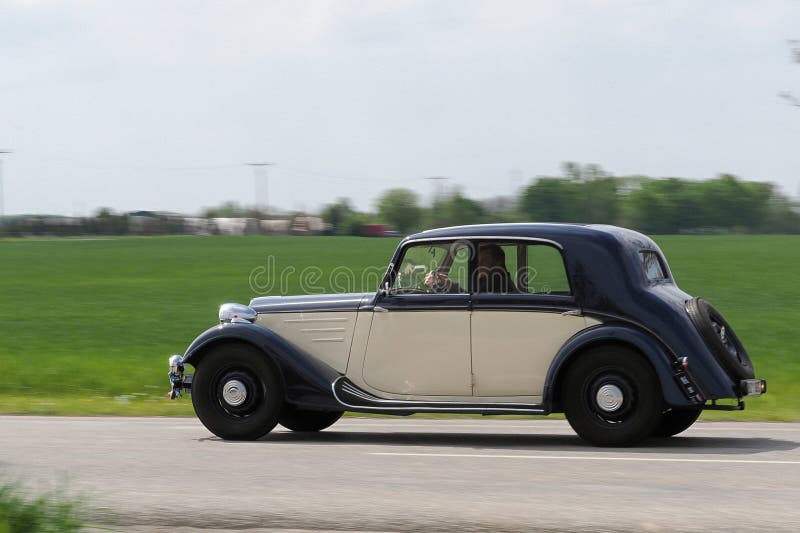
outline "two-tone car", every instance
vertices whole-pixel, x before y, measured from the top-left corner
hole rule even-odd
[[[538,415],[563,412],[577,435],[596,445],[629,445],[654,436],[668,437],[686,430],[705,409],[744,409],[743,397],[766,393],[766,381],[757,378],[744,347],[722,315],[708,301],[690,296],[677,286],[664,256],[655,242],[643,234],[615,226],[525,223],[464,226],[431,230],[408,236],[400,242],[377,289],[371,293],[256,297],[248,305],[226,304],[219,309],[219,322],[196,338],[183,354],[170,358],[171,397],[189,389],[197,416],[210,431],[223,439],[259,439],[279,424],[293,431],[318,431],[332,425],[345,411],[399,415],[418,413],[456,413]],[[195,367],[194,375],[185,374],[185,364]]]

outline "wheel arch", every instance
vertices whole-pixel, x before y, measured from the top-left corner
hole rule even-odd
[[[571,365],[588,352],[598,347],[616,345],[631,349],[647,361],[656,374],[661,388],[664,403],[670,407],[693,406],[699,405],[686,396],[675,381],[673,365],[676,359],[657,339],[650,335],[626,325],[599,325],[580,332],[565,343],[555,357],[549,368],[544,387],[543,402],[550,412],[562,412],[563,408],[560,404],[561,387]]]
[[[274,357],[270,352],[249,339],[237,336],[222,336],[215,337],[187,352],[184,356],[184,363],[197,367],[209,352],[223,345],[245,345],[261,353],[275,372],[284,387],[286,386],[285,379],[280,365],[276,362]]]
[[[276,370],[283,384],[285,395],[285,400],[299,406],[321,409],[336,409],[341,407],[332,394],[332,385],[340,375],[337,371],[290,343],[273,331],[254,324],[230,323],[211,328],[196,338],[184,353],[184,363],[197,367],[211,349],[229,343],[246,344],[261,352]]]

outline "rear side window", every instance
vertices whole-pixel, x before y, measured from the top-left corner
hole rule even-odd
[[[571,295],[570,287],[561,253],[554,247],[547,245],[527,245],[526,250],[526,264],[524,268],[526,272],[525,292],[538,294]]]
[[[665,269],[657,252],[653,251],[641,251],[640,256],[645,274],[648,280],[653,281],[668,279]]]

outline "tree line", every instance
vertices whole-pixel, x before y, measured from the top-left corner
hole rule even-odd
[[[564,163],[562,175],[538,177],[521,189],[517,197],[494,202],[495,206],[466,197],[458,190],[436,200],[429,206],[423,206],[417,193],[408,189],[392,189],[383,193],[377,201],[375,214],[357,212],[345,198],[328,205],[322,210],[322,216],[337,235],[356,235],[364,222],[381,222],[404,234],[427,228],[452,225],[499,222],[569,222],[619,225],[655,234],[690,233],[800,233],[800,207],[779,191],[773,183],[744,181],[727,173],[704,181],[676,178],[656,179],[645,176],[614,177],[596,165]]]
[[[615,177],[596,165],[565,163],[560,176],[540,176],[521,188],[516,195],[479,201],[466,196],[458,189],[440,195],[430,204],[424,206],[418,193],[410,189],[398,188],[387,190],[378,199],[372,212],[356,210],[348,199],[342,198],[324,207],[319,215],[327,224],[325,232],[338,235],[375,235],[375,225],[404,234],[435,227],[470,224],[508,222],[560,222],[614,224],[653,234],[698,233],[800,233],[800,205],[781,193],[774,184],[765,182],[747,182],[727,173],[704,181],[675,178],[656,179],[642,175]],[[53,235],[158,235],[196,232],[203,219],[238,218],[253,221],[280,218],[291,220],[308,215],[304,213],[275,215],[227,201],[220,206],[206,209],[198,217],[146,212],[117,213],[103,207],[90,217],[21,216],[0,218],[0,236]],[[200,229],[207,234],[218,233],[213,223]]]

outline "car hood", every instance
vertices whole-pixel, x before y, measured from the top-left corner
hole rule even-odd
[[[355,293],[351,294],[334,294],[287,296],[272,296],[253,298],[249,305],[259,313],[282,312],[306,312],[329,311],[355,311],[362,305],[369,303],[374,297],[376,293]]]

